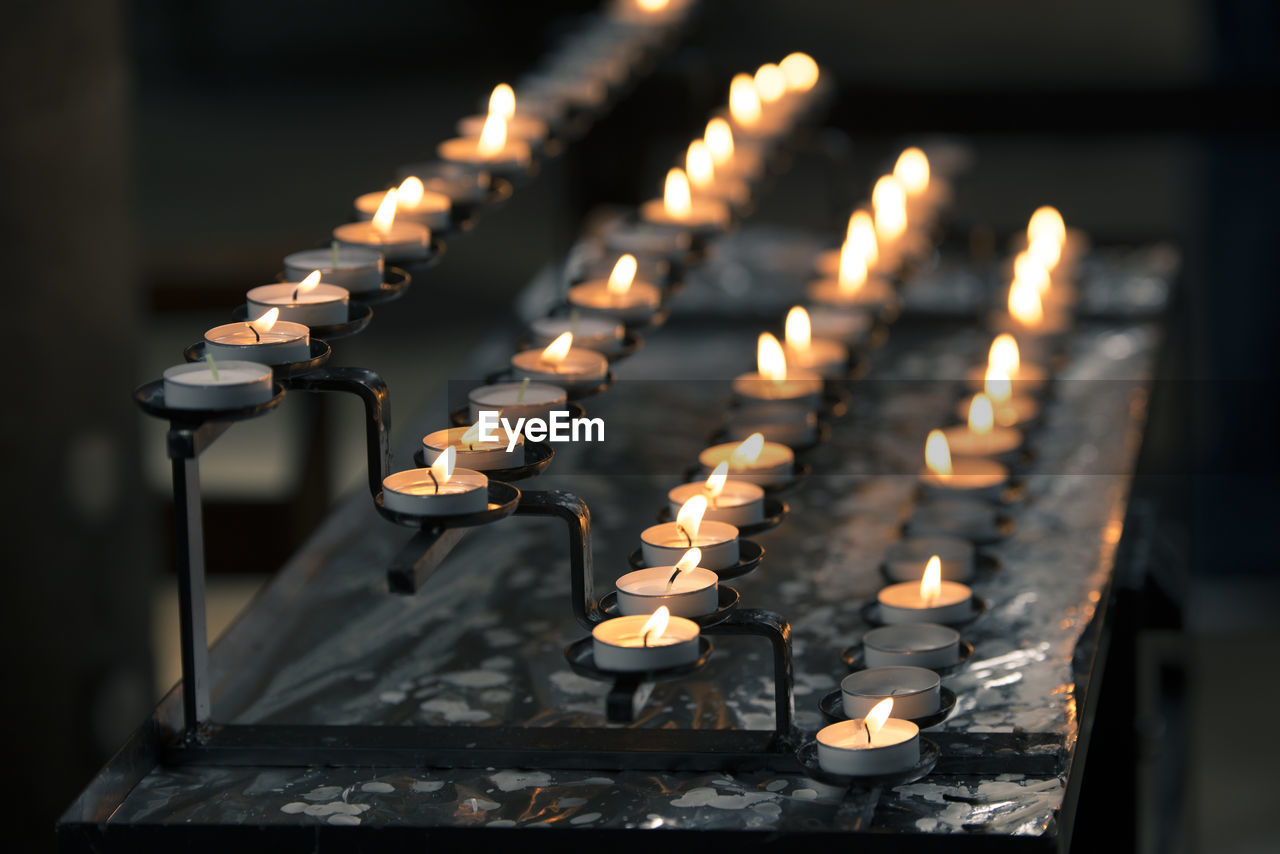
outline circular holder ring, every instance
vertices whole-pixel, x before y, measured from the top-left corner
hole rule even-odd
[[[706,629],[724,622],[738,605],[740,598],[740,594],[735,588],[725,585],[718,585],[718,602],[716,611],[709,614],[687,618],[698,624],[701,628]],[[611,591],[599,600],[598,607],[605,618],[613,618],[619,616],[617,605],[617,591]]]
[[[348,309],[349,319],[344,323],[309,327],[311,334],[317,338],[327,340],[339,339],[351,336],[360,332],[367,327],[373,315],[373,310],[369,304],[362,302],[351,302]],[[237,321],[245,321],[249,320],[247,304],[242,304],[233,309],[232,318]]]
[[[236,421],[249,419],[265,413],[278,405],[285,395],[285,389],[279,382],[273,382],[273,397],[266,402],[249,406],[224,409],[201,410],[169,407],[165,405],[163,380],[159,379],[143,384],[133,391],[135,403],[147,414],[177,422],[198,423],[209,421]]]
[[[497,469],[477,469],[491,479],[509,483],[531,478],[539,474],[549,466],[555,455],[554,449],[549,443],[525,441],[525,463],[520,466]],[[414,461],[417,466],[425,468],[429,465],[426,461],[424,448],[419,447],[413,454]]]
[[[368,305],[376,305],[393,301],[405,295],[412,283],[413,277],[401,267],[388,265],[384,271],[384,280],[378,289],[361,292],[352,292],[350,297],[353,302],[359,302]]]
[[[749,539],[739,539],[739,546],[740,555],[738,563],[733,566],[720,570],[713,570],[720,580],[731,580],[744,576],[755,570],[763,559],[765,554],[764,548],[754,541]],[[642,556],[642,549],[636,548],[628,557],[628,562],[633,569],[641,569],[646,568]]]
[[[488,506],[486,510],[473,513],[434,516],[403,513],[387,509],[384,504],[382,491],[375,497],[375,504],[378,512],[389,520],[410,527],[446,529],[480,526],[510,516],[517,508],[520,498],[520,492],[518,488],[502,481],[491,480],[488,484]]]
[[[327,363],[332,354],[332,348],[321,338],[311,338],[309,342],[311,355],[309,359],[297,362],[271,365],[274,378],[287,378],[310,372],[322,366]],[[202,340],[187,347],[184,351],[184,358],[189,362],[197,362],[203,360],[205,353],[205,342]]]
[[[946,720],[954,710],[957,702],[957,695],[949,688],[942,686],[940,690],[940,706],[937,712],[920,717],[907,719],[923,730],[937,725]],[[842,692],[839,688],[823,696],[819,702],[819,710],[827,721],[831,723],[848,720],[843,708]]]
[[[594,663],[593,646],[593,637],[587,636],[565,647],[564,654],[569,667],[577,674],[592,679],[610,681],[622,676],[634,677],[639,681],[660,681],[678,678],[693,673],[705,665],[714,649],[710,639],[699,635],[699,658],[690,664],[650,671],[608,671],[597,668]]]
[[[764,510],[765,518],[759,522],[736,526],[742,535],[751,536],[765,532],[777,527],[789,514],[789,504],[775,497],[767,496],[764,499]],[[657,513],[657,522],[662,523],[672,521],[672,514],[669,506],[665,506]]]
[[[803,768],[804,773],[812,779],[833,785],[851,788],[855,786],[864,787],[886,786],[890,787],[909,784],[924,778],[932,771],[940,757],[940,750],[933,741],[922,737],[920,741],[920,761],[912,768],[892,774],[854,776],[838,775],[823,770],[818,762],[816,741],[808,741],[797,751],[796,758]]]

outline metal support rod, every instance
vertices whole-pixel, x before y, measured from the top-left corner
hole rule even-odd
[[[422,529],[409,540],[396,556],[388,570],[388,581],[390,592],[398,594],[412,595],[430,578],[460,541],[466,532],[466,528],[441,529],[432,527]]]
[[[172,459],[175,524],[175,541],[178,576],[184,729],[188,738],[194,736],[211,717],[208,678],[208,650],[206,621],[205,562],[198,458],[192,455]]]
[[[382,482],[390,473],[390,413],[389,390],[384,380],[376,373],[367,369],[350,367],[323,367],[313,371],[290,377],[282,377],[280,381],[286,388],[300,391],[352,393],[360,397],[364,405],[365,417],[367,462],[367,474],[371,495],[376,497],[382,489]]]
[[[590,511],[585,502],[571,493],[556,490],[552,491],[523,491],[514,515],[535,516],[553,516],[564,520],[568,528],[569,542],[572,608],[579,623],[589,630],[603,620],[593,590],[593,564],[590,540]]]
[[[732,635],[765,637],[770,641],[773,651],[775,692],[775,725],[778,736],[785,741],[792,741],[793,733],[794,700],[793,689],[793,666],[789,624],[780,614],[762,609],[739,609],[732,612],[725,621],[703,630],[706,635]]]

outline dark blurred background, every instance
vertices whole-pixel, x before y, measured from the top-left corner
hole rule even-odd
[[[1153,577],[1135,583],[1141,612],[1124,678],[1144,685],[1138,721],[1110,722],[1132,759],[1132,775],[1083,795],[1097,805],[1116,797],[1139,814],[1138,846],[1146,850],[1252,851],[1270,847],[1262,806],[1271,771],[1254,746],[1277,702],[1274,543],[1278,348],[1272,329],[1280,303],[1273,265],[1280,225],[1276,118],[1280,5],[1266,0],[1080,0],[1071,4],[899,2],[875,4],[711,0],[681,46],[609,118],[463,242],[393,311],[379,311],[378,334],[351,341],[345,356],[386,376],[401,413],[428,401],[531,276],[563,254],[589,206],[651,196],[664,166],[724,93],[731,73],[805,49],[838,79],[840,96],[830,120],[854,141],[847,202],[855,201],[893,148],[924,134],[952,133],[972,144],[976,164],[959,189],[958,223],[1010,234],[1038,204],[1053,203],[1098,243],[1170,239],[1182,251],[1184,266],[1136,492],[1157,528]],[[163,427],[136,412],[128,391],[180,360],[181,349],[280,269],[283,254],[322,242],[358,193],[387,186],[398,164],[423,159],[496,84],[528,68],[590,3],[303,2],[14,0],[0,29],[0,249],[10,301],[10,403],[3,408],[5,592],[0,620],[7,655],[5,800],[12,817],[5,835],[34,850],[51,847],[53,820],[176,678],[176,650]],[[362,474],[359,413],[312,399],[288,400],[279,416],[245,425],[216,445],[205,467],[213,633],[219,630]],[[790,224],[838,225],[829,206],[796,209]],[[1239,725],[1208,724],[1212,696],[1227,696]]]

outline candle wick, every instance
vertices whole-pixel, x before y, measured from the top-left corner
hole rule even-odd
[[[870,745],[871,743],[872,737],[868,722],[864,718],[863,725],[867,739],[867,744]]]
[[[261,338],[255,326],[251,322],[247,324],[250,331],[254,334],[255,338],[255,342],[259,343],[261,342]]]
[[[674,572],[672,573],[667,582],[666,587],[664,592],[669,592],[671,589],[675,581],[681,573],[683,571],[678,567],[676,567]]]
[[[214,358],[211,353],[205,353],[205,359],[211,372],[212,378],[215,383],[220,382],[219,372]]]
[[[522,381],[516,400],[516,404],[522,404],[527,389],[530,383],[530,378],[526,377]]]
[[[677,525],[678,531],[685,537],[688,547],[691,548],[693,547],[693,542],[692,538],[688,532],[683,526]]]
[[[291,301],[297,302],[299,293],[299,289],[295,288],[292,293]]]
[[[647,648],[649,645],[649,637],[652,633],[654,629],[650,629],[642,634],[642,646]]]
[[[435,475],[433,470],[428,469],[428,474],[432,481],[434,489],[434,494],[439,494],[439,483]]]
[[[576,339],[578,336],[578,332],[580,313],[576,308],[570,311],[570,330]]]

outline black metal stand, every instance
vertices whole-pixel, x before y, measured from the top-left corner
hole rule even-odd
[[[371,494],[376,497],[382,491],[382,482],[390,473],[390,411],[389,390],[384,380],[375,372],[360,368],[326,366],[313,371],[282,378],[281,381],[288,389],[313,392],[342,392],[356,394],[364,404],[367,454],[367,475]]]

